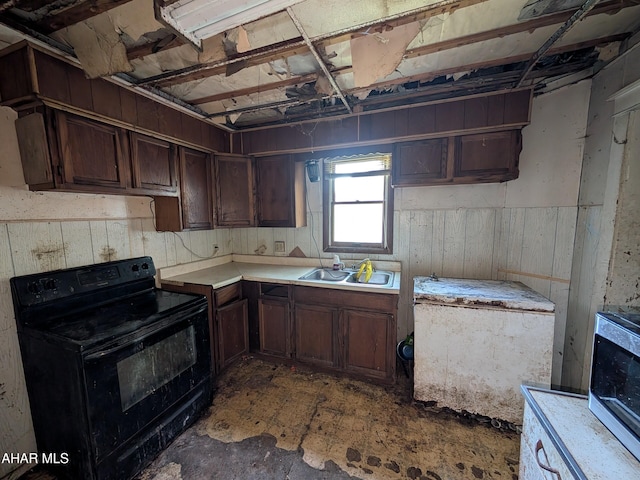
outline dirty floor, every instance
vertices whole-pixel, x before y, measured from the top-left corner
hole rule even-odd
[[[400,371],[397,384],[385,387],[268,362],[248,357],[231,367],[218,378],[213,404],[198,422],[175,440],[136,480],[164,480],[257,479],[266,480],[367,479],[462,480],[489,479],[518,480],[519,436],[511,425],[491,423],[489,418],[476,418],[412,401],[411,383]],[[40,466],[22,476],[20,480],[57,480]]]
[[[218,387],[212,407],[195,425],[178,438],[139,476],[138,480],[247,479],[425,479],[429,480],[486,479],[517,480],[520,435],[506,428],[496,429],[485,419],[480,421],[411,401],[410,382],[400,378],[397,386],[384,387],[248,358],[228,369],[218,380]]]

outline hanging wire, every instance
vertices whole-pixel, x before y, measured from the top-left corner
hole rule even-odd
[[[177,237],[185,250],[186,250],[191,254],[199,259],[210,259],[216,256],[219,250],[218,244],[213,246],[213,253],[209,256],[202,256],[192,250],[188,247],[186,245],[183,238],[176,232],[171,231],[168,233],[171,233]],[[155,211],[154,209],[155,201],[152,197],[149,206],[152,216],[152,222],[155,230],[157,231],[157,228],[155,220]]]

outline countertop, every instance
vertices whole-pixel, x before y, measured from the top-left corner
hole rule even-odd
[[[301,276],[320,266],[319,259],[284,257],[275,257],[240,255],[229,255],[224,257],[159,269],[157,283],[178,285],[191,284],[210,285],[215,289],[223,287],[241,280],[299,285],[365,292],[391,294],[398,294],[400,289],[400,279],[399,262],[372,262],[376,268],[395,272],[393,285],[389,287],[355,283],[348,284],[307,280],[300,280]],[[325,267],[331,264],[331,259],[322,259],[322,263]]]
[[[453,304],[475,307],[491,307],[507,309],[546,312],[555,312],[555,304],[545,297],[520,282],[493,280],[484,280],[449,278],[436,278],[416,276],[414,280],[414,302],[419,303],[430,303]]]

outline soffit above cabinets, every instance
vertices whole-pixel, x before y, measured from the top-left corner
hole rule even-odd
[[[79,60],[88,78],[111,77],[192,109],[193,113],[230,131],[234,131],[411,105],[416,103],[528,87],[539,93],[588,77],[630,47],[640,27],[640,0],[406,0],[402,2],[386,0],[280,0],[263,3],[251,16],[234,18],[221,33],[189,35],[168,23],[160,11],[182,8],[192,15],[192,26],[209,15],[195,13],[195,0],[117,0],[113,1],[87,0],[0,0],[0,48],[29,37]],[[210,2],[220,17],[231,13],[228,2]]]

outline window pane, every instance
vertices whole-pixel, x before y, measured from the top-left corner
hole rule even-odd
[[[384,186],[385,188],[384,176],[375,176],[373,177],[354,177],[336,178],[334,181],[335,202],[368,201],[384,201]]]
[[[369,243],[382,244],[383,236],[383,203],[378,204],[351,205],[335,205],[334,210],[334,241],[339,242]]]

